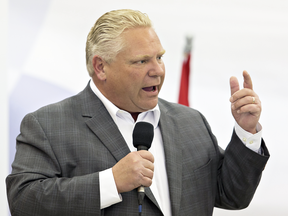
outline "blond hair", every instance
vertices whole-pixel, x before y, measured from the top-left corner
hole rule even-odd
[[[116,10],[108,12],[103,15],[99,18],[91,29],[87,37],[86,46],[86,66],[90,76],[94,75],[94,69],[92,64],[92,60],[95,55],[98,55],[102,58],[108,63],[111,63],[115,57],[122,49],[125,45],[121,37],[121,33],[126,29],[141,27],[152,27],[151,21],[147,15],[139,11],[132,10],[128,9],[124,9],[120,10]]]

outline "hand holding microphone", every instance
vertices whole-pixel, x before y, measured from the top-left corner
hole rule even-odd
[[[133,144],[136,149],[137,147],[137,151],[142,151],[140,150],[148,151],[148,150],[151,146],[153,140],[154,134],[154,128],[152,124],[145,122],[138,122],[135,126],[133,133]],[[138,189],[138,197],[139,211],[139,215],[141,215],[142,211],[142,206],[145,195],[145,190],[144,186],[141,185]]]
[[[137,148],[138,152],[132,152],[123,158],[116,164],[113,166],[112,170],[118,193],[121,193],[130,191],[141,186],[149,187],[152,183],[153,174],[154,170],[154,157],[149,151],[145,151],[150,148],[153,138],[154,134],[154,127],[150,123],[144,122],[138,122],[135,126],[133,133],[133,145]]]

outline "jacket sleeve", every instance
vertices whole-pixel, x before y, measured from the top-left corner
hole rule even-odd
[[[21,124],[21,133],[17,138],[17,142],[16,146],[17,150],[15,159],[12,165],[12,173],[8,176],[6,180],[8,200],[12,216],[47,215],[59,215],[63,216],[68,215],[101,215],[99,195],[99,172],[79,176],[69,177],[63,177],[61,168],[51,146],[46,134],[36,118],[32,114],[28,114],[23,120]]]
[[[238,137],[234,130],[230,142],[225,151],[219,164],[218,171],[216,201],[215,206],[228,209],[242,209],[247,207],[251,201],[257,188],[261,178],[262,173],[269,158],[269,153],[266,147],[264,140],[262,140],[261,145],[262,153],[264,154],[259,154],[253,151],[246,147]]]
[[[217,177],[217,185],[215,201],[215,207],[227,209],[242,209],[247,207],[250,203],[259,184],[265,166],[270,156],[263,139],[261,142],[261,148],[262,154],[259,154],[247,148],[239,138],[234,129],[230,142],[224,152],[218,145],[215,136],[213,135],[210,127],[204,116],[202,115],[203,120],[213,141],[215,146],[218,146],[219,151]]]

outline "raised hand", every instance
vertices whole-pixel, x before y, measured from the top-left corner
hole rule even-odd
[[[256,132],[256,126],[259,120],[262,108],[261,106],[261,102],[257,94],[253,91],[253,87],[251,78],[247,71],[243,71],[244,82],[243,85],[244,88],[240,90],[238,81],[236,77],[230,77],[231,99],[230,97],[232,115],[240,127],[249,132],[255,134]]]

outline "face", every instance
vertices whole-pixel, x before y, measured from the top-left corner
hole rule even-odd
[[[142,112],[154,108],[158,102],[158,96],[164,80],[165,74],[165,68],[162,57],[165,52],[158,37],[153,29],[148,27],[143,28],[129,29],[122,32],[123,39],[126,45],[111,63],[104,62],[103,70],[106,78],[103,84],[102,92],[106,98],[107,98],[119,108],[131,112]]]

